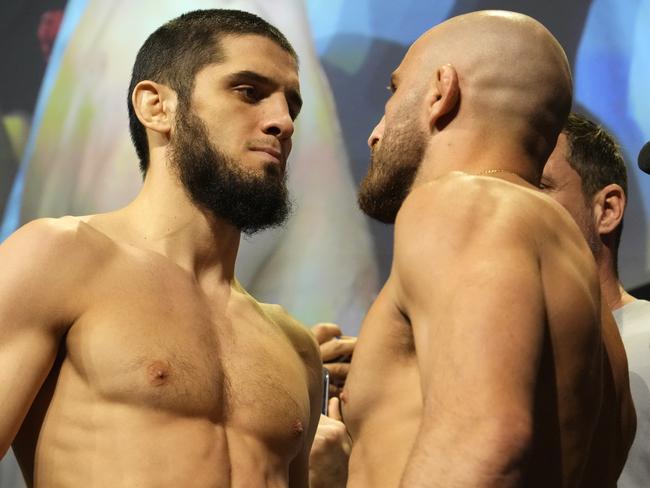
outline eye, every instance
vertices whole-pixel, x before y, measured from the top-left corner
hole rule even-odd
[[[263,98],[261,91],[257,87],[249,85],[243,85],[235,87],[235,91],[239,93],[242,98],[247,101],[253,103],[257,102]]]

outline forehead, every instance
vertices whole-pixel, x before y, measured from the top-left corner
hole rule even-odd
[[[573,176],[580,179],[579,175],[573,169],[570,165],[567,158],[568,146],[568,141],[565,134],[561,133],[559,136],[555,147],[548,159],[544,167],[543,174],[549,176],[556,176],[566,178]]]
[[[286,51],[271,39],[258,35],[226,35],[221,38],[220,43],[222,62],[209,65],[207,68],[211,70],[216,74],[227,74],[239,71],[251,71],[275,80],[283,85],[296,89],[299,87],[298,70],[297,62],[291,54]]]
[[[422,79],[422,74],[426,71],[423,69],[427,64],[427,45],[422,36],[410,46],[398,67],[393,71],[392,76],[393,79],[402,83],[412,80]]]

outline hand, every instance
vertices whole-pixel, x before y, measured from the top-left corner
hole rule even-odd
[[[312,332],[320,346],[320,351],[323,364],[330,372],[330,397],[337,397],[344,385],[349,369],[349,363],[355,347],[357,339],[357,337],[343,336],[342,331],[338,325],[330,323],[321,323],[312,327]]]
[[[309,470],[310,488],[345,488],[348,474],[348,462],[351,449],[351,442],[345,426],[341,419],[339,398],[331,398],[329,404],[329,417],[321,415],[320,419],[310,454],[310,465]]]

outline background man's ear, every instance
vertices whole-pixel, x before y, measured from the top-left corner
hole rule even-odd
[[[143,80],[136,85],[131,95],[135,113],[142,124],[147,128],[162,134],[168,134],[171,130],[177,106],[177,95],[173,90],[162,84],[147,80]]]
[[[609,234],[617,227],[623,218],[626,202],[626,196],[621,186],[617,184],[609,184],[599,191],[594,197],[593,203],[594,207],[594,215],[596,222],[596,228],[599,234]]]
[[[434,81],[434,95],[431,102],[429,113],[431,129],[442,130],[453,118],[457,110],[460,100],[460,95],[458,77],[455,68],[450,64],[446,64],[439,67],[436,72],[436,77]]]

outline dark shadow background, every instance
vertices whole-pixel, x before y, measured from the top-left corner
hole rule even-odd
[[[0,3],[0,123],[0,152],[0,221],[4,212],[5,206],[18,168],[20,156],[11,144],[7,124],[3,122],[6,117],[21,117],[29,126],[47,63],[50,49],[58,30],[57,18],[65,7],[67,0],[29,0],[19,1],[5,0]]]

